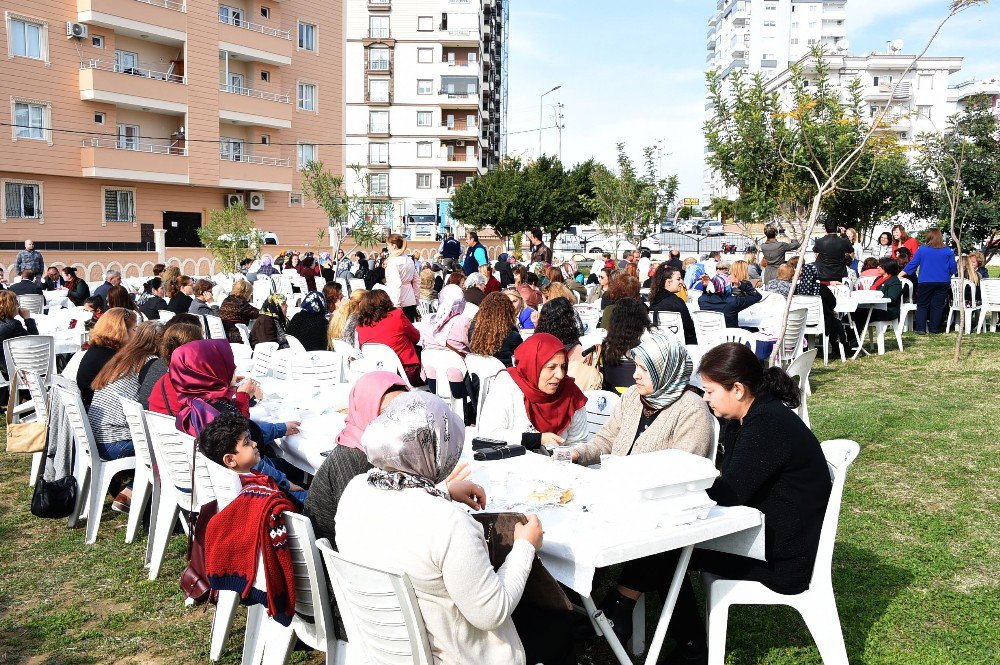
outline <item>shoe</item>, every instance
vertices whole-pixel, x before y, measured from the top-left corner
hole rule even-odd
[[[697,644],[693,642],[688,642],[684,644],[678,644],[668,653],[660,657],[657,661],[657,665],[707,665],[708,661],[708,652],[707,645],[703,644]]]
[[[119,492],[115,497],[111,506],[112,510],[123,513],[128,513],[130,509],[130,505],[131,497],[123,492]]]
[[[613,631],[623,646],[632,638],[633,629],[632,614],[637,601],[623,596],[616,588],[608,591],[599,608],[611,623]]]

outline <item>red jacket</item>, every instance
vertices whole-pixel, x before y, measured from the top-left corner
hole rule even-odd
[[[491,293],[500,291],[502,287],[500,282],[494,277],[490,277],[486,284],[484,288],[484,293],[487,295],[492,294]]]
[[[404,366],[420,365],[420,360],[416,351],[415,344],[420,340],[420,333],[406,317],[401,309],[396,308],[381,320],[370,326],[358,326],[356,330],[359,346],[369,342],[382,344],[390,347],[397,355]]]
[[[911,258],[915,256],[919,245],[918,241],[914,238],[911,237],[902,243],[903,246],[910,250]],[[892,258],[897,258],[897,254],[899,243],[893,240],[891,254]]]

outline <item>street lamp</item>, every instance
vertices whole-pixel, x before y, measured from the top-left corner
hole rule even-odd
[[[545,96],[561,88],[561,84],[556,86],[544,93],[540,97],[539,120],[538,153],[538,157],[541,157],[542,151],[542,134],[543,112],[543,101]]]

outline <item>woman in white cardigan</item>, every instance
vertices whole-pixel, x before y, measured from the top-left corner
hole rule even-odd
[[[406,241],[398,234],[393,234],[387,237],[387,244],[393,248],[384,266],[386,278],[386,289],[395,307],[401,308],[411,322],[416,322],[417,312],[417,301],[419,296],[420,284],[419,273],[411,257],[405,253]]]
[[[527,657],[510,616],[520,600],[537,549],[541,546],[542,532],[537,516],[515,528],[513,549],[497,572],[490,563],[482,526],[459,504],[452,502],[440,485],[457,464],[464,442],[464,424],[438,397],[425,392],[411,392],[400,396],[366,429],[361,442],[375,470],[351,480],[341,498],[336,515],[336,539],[339,552],[351,558],[406,573],[411,581],[430,642],[434,663],[445,665],[524,665]]]
[[[480,416],[479,433],[482,437],[502,440],[510,444],[520,444],[533,451],[548,450],[561,445],[571,446],[583,443],[587,440],[586,399],[572,378],[567,375],[567,356],[563,343],[553,335],[536,332],[518,346],[514,354],[515,365],[499,374],[490,385],[486,407]]]

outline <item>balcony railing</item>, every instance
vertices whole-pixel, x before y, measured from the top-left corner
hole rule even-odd
[[[256,155],[241,149],[234,149],[229,146],[222,146],[220,150],[220,160],[227,161],[265,165],[269,166],[290,167],[290,159],[270,156]]]
[[[368,38],[373,39],[387,39],[391,38],[391,31],[387,28],[370,28],[368,31]]]
[[[187,84],[186,77],[174,74],[158,71],[140,66],[133,67],[129,66],[125,66],[114,62],[93,59],[85,61],[81,61],[80,69],[93,69],[112,72],[175,83]]]
[[[368,0],[369,7],[391,7],[391,0]]]
[[[291,35],[289,31],[285,30],[280,30],[248,21],[246,21],[241,18],[233,16],[227,16],[229,17],[219,16],[219,22],[262,34],[276,37],[287,40],[291,40]]]
[[[450,98],[467,98],[471,96],[477,96],[479,92],[463,92],[451,91],[442,89],[438,91],[438,95],[446,95]]]
[[[390,69],[390,61],[387,59],[373,59],[368,61],[368,71],[377,71],[388,72]]]
[[[156,154],[187,156],[187,147],[181,147],[178,142],[154,141],[147,141],[132,137],[120,136],[118,137],[90,137],[82,140],[82,147],[106,148]]]
[[[467,157],[466,153],[448,153],[447,156],[447,162],[463,162],[467,161]],[[475,161],[475,155],[472,155],[470,161]]]
[[[447,33],[449,37],[470,37],[475,36],[478,40],[478,32],[471,29],[448,29]]]
[[[289,95],[269,92],[255,89],[232,85],[220,84],[220,91],[243,96],[250,97],[287,104],[291,102]]]
[[[477,131],[477,125],[475,124],[462,123],[454,122],[449,124],[446,119],[441,122],[441,127],[446,127],[450,130],[465,131]]]
[[[373,134],[386,134],[390,133],[389,125],[387,124],[383,125],[379,124],[369,124],[368,129],[368,133]]]
[[[186,12],[186,4],[183,2],[177,2],[173,0],[136,0],[145,4],[164,8],[180,12]]]

